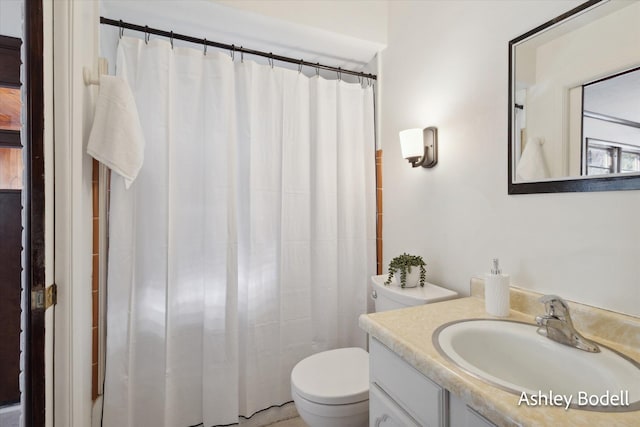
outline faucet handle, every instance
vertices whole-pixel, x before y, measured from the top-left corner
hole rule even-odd
[[[545,295],[539,298],[539,302],[545,304],[545,309],[546,315],[550,316],[554,316],[560,318],[570,319],[569,310],[568,304],[560,297],[556,295]]]

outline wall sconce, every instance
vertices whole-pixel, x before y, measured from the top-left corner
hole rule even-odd
[[[437,127],[428,127],[424,129],[410,129],[404,130],[399,133],[402,156],[411,163],[413,167],[421,166],[427,168],[431,168],[437,164],[438,145],[437,144]]]

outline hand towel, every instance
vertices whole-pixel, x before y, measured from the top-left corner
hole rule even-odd
[[[542,148],[542,141],[538,138],[529,138],[524,150],[517,165],[517,173],[516,177],[518,181],[533,181],[550,177],[549,172]]]
[[[96,106],[94,120],[87,147],[87,153],[123,177],[127,190],[135,179],[143,163],[145,142],[134,98],[128,83],[122,78],[114,76],[102,75],[100,79],[100,88]]]

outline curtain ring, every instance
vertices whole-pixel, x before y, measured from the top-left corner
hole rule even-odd
[[[148,44],[148,42],[150,38],[149,31],[148,32],[148,27],[149,26],[145,25],[145,36],[144,41],[145,39],[145,44]]]
[[[123,21],[121,20],[119,20],[119,38],[121,39],[123,36],[124,32],[124,28]]]
[[[205,37],[203,40],[204,52],[205,57],[207,54],[207,41]]]
[[[231,45],[230,56],[233,62],[235,59],[235,45],[231,44],[233,45]]]
[[[269,56],[268,61],[271,68],[273,69],[274,65],[273,60],[273,55],[271,51],[269,54]]]
[[[173,35],[173,31],[170,31],[170,42],[172,50],[174,48]]]
[[[341,69],[342,68],[338,67],[337,74],[338,80],[340,81],[342,80],[341,75]]]
[[[319,64],[320,66],[319,61],[316,66],[316,77],[317,75],[319,78],[320,73],[319,75]]]
[[[298,67],[298,73],[300,74],[302,70],[303,66],[303,61],[304,63],[303,59],[301,59]]]
[[[240,47],[241,59],[241,63],[245,62],[244,61],[244,55],[243,46]]]

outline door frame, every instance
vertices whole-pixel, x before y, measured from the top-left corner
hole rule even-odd
[[[92,229],[93,219],[91,190],[92,186],[92,159],[86,152],[86,142],[92,125],[95,99],[98,88],[86,86],[83,80],[83,68],[94,70],[97,64],[99,48],[99,18],[100,2],[94,1],[57,0],[43,2],[45,33],[45,119],[48,124],[45,134],[49,196],[47,218],[55,211],[47,236],[53,233],[55,237],[47,239],[47,247],[51,246],[53,262],[47,273],[57,285],[58,297],[54,310],[48,310],[46,319],[53,315],[52,327],[47,323],[47,345],[51,344],[53,362],[51,372],[53,383],[47,395],[47,426],[82,427],[92,426],[93,403],[91,399],[92,345]]]
[[[26,338],[23,399],[24,403],[24,426],[29,427],[45,426],[45,321],[44,308],[32,308],[32,292],[43,291],[46,286],[45,279],[45,177],[44,154],[44,131],[43,10],[41,1],[25,0],[25,26],[26,90],[25,145],[26,152],[25,177],[25,249],[25,306],[27,313],[25,320],[25,334]]]

